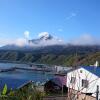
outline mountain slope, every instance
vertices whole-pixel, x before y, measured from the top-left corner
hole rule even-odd
[[[83,64],[81,65],[86,65],[90,64],[88,65],[95,63],[96,60],[100,61],[100,46],[76,46],[68,45],[70,46],[61,45],[57,46],[58,45],[54,46],[48,46],[35,49],[29,50],[24,49],[26,50],[0,50],[0,60],[3,61],[5,60],[10,61],[17,61],[27,63],[27,62],[42,63],[49,64],[53,65],[51,64],[61,65],[72,66],[79,65]]]
[[[52,36],[46,32],[44,32],[38,35],[40,36],[36,39],[27,40],[27,42],[24,38],[25,42],[25,44],[21,45],[17,45],[17,43],[13,44],[6,45],[0,48],[0,61],[15,61],[27,63],[27,62],[42,63],[51,64],[62,65],[73,66],[83,64],[88,64],[93,62],[94,64],[95,60],[99,60],[99,57],[98,57],[100,54],[96,52],[99,52],[100,52],[100,45],[82,45],[84,46],[79,45],[75,46],[77,45],[66,44],[60,39]],[[95,53],[97,53],[96,57],[95,55],[94,57]],[[19,43],[21,43],[20,41]]]

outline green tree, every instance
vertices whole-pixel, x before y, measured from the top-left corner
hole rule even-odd
[[[6,95],[7,93],[7,85],[5,83],[2,93],[2,95]]]

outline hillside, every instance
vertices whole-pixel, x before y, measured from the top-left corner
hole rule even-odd
[[[29,62],[40,63],[49,64],[64,65],[69,66],[82,65],[80,64],[84,65],[93,64],[97,59],[100,63],[100,46],[76,46],[68,45],[70,46],[65,46],[61,45],[63,46],[52,46],[44,47],[36,49],[24,50],[0,50],[0,60],[3,61],[5,60],[10,61],[14,61],[25,62],[25,63]]]

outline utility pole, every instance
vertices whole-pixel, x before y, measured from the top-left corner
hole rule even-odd
[[[62,85],[62,97],[63,95],[63,83]]]
[[[97,84],[96,96],[96,100],[99,100],[99,96],[98,98],[99,94],[99,86]]]

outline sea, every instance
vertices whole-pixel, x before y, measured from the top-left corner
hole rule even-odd
[[[48,72],[37,71],[29,70],[15,69],[17,70],[5,72],[0,72],[0,79],[10,79],[19,80],[17,79],[22,80],[30,80],[34,82],[41,82],[39,83],[45,82],[53,78],[54,76],[54,75]],[[20,67],[29,67],[31,66],[27,64],[23,64],[9,63],[0,63],[0,69],[5,69],[13,67],[17,67],[15,66]]]

